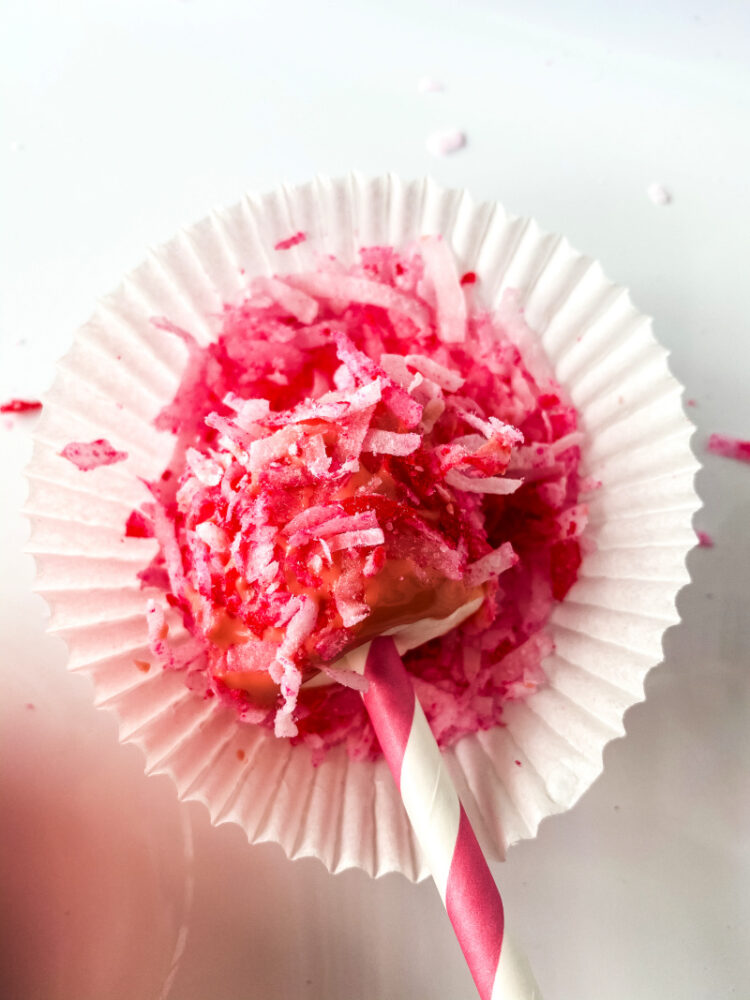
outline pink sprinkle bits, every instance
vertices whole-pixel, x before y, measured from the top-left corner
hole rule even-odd
[[[710,436],[707,446],[707,450],[714,454],[744,462],[750,463],[750,441],[744,440],[718,433],[715,433]]]
[[[72,442],[66,445],[59,454],[78,467],[81,471],[89,471],[99,467],[113,464],[123,461],[128,457],[127,452],[116,450],[107,439],[99,439],[89,442]]]
[[[699,547],[708,548],[714,547],[714,541],[711,535],[706,532],[701,530],[697,530],[696,533],[698,540]]]
[[[587,510],[579,497],[580,436],[576,413],[541,358],[525,360],[506,332],[525,323],[513,300],[504,301],[498,316],[477,309],[444,240],[430,236],[404,252],[388,247],[365,247],[352,267],[326,257],[313,272],[253,279],[243,301],[225,307],[219,339],[205,348],[165,320],[158,325],[185,341],[190,355],[179,391],[157,419],[157,427],[175,434],[175,450],[167,470],[148,484],[151,496],[127,521],[126,537],[156,537],[160,550],[140,578],[157,592],[146,613],[152,658],[163,668],[181,671],[191,690],[232,704],[240,718],[310,747],[316,759],[342,742],[353,759],[372,759],[380,749],[359,695],[364,679],[340,667],[340,654],[392,626],[428,617],[444,617],[477,595],[484,599],[478,612],[458,628],[404,657],[438,743],[449,746],[465,734],[498,725],[506,702],[526,697],[545,682],[541,662],[553,646],[543,627],[555,602],[563,599],[577,577]],[[169,622],[185,626],[189,639],[171,642]],[[321,672],[329,683],[308,685]]]

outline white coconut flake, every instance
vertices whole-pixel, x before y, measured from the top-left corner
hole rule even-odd
[[[176,501],[179,507],[183,509],[187,509],[194,496],[200,491],[201,485],[196,476],[185,480],[176,492]]]
[[[317,317],[319,306],[317,300],[298,289],[277,278],[263,276],[256,279],[256,283],[260,289],[267,292],[275,302],[290,313],[302,323],[311,324]]]
[[[418,449],[421,443],[421,435],[414,433],[407,433],[403,434],[384,430],[370,429],[365,436],[362,451],[376,454],[385,454],[402,457],[411,454]]]
[[[345,531],[359,531],[379,527],[374,510],[366,510],[356,514],[337,516],[315,527],[310,533],[315,538],[327,538]],[[290,545],[294,544],[297,534],[290,539]]]
[[[419,93],[423,94],[438,93],[444,91],[444,85],[442,81],[434,77],[426,75],[421,77],[418,82],[417,87]]]
[[[336,422],[355,413],[363,412],[373,407],[380,401],[382,394],[381,378],[376,378],[355,390],[330,391],[317,399],[306,402],[295,408],[289,418],[289,422],[303,422],[314,419]]]
[[[216,462],[191,447],[186,450],[186,461],[191,471],[201,484],[211,487],[218,485],[221,480],[223,473],[222,467]]]
[[[318,479],[323,476],[330,470],[332,459],[327,453],[324,439],[321,434],[316,434],[306,439],[303,444],[303,457],[310,472]]]
[[[451,469],[445,477],[445,481],[454,488],[465,492],[494,494],[495,495],[507,495],[516,491],[523,483],[523,479],[511,479],[503,477],[480,477],[472,478],[461,473],[456,469]]]
[[[194,529],[197,536],[202,541],[211,549],[215,551],[225,551],[229,544],[227,535],[225,531],[211,521],[205,521],[197,524]]]
[[[331,550],[327,542],[324,538],[319,539],[319,543],[323,551],[328,564],[328,565],[332,565],[332,557]]]
[[[427,139],[425,144],[428,152],[435,156],[440,157],[446,156],[454,153],[464,148],[467,144],[467,139],[466,135],[463,131],[454,128],[434,131]]]
[[[237,415],[235,419],[237,423],[242,429],[247,430],[266,417],[270,410],[270,404],[268,400],[263,398],[253,398],[245,399],[231,392],[224,395],[223,403],[234,410]]]
[[[438,329],[438,335],[444,343],[459,343],[465,341],[467,312],[465,295],[459,280],[455,259],[445,241],[439,237],[424,237],[421,241],[421,246],[425,269],[431,280],[435,291]],[[431,378],[429,372],[421,372]]]
[[[339,503],[334,502],[329,504],[312,506],[304,510],[289,521],[283,529],[283,533],[291,535],[297,532],[312,533],[312,528],[343,514],[343,509]]]
[[[328,539],[328,544],[331,552],[346,549],[375,546],[383,544],[385,540],[383,531],[379,528],[374,529],[346,532],[333,536]]]
[[[304,594],[299,600],[299,607],[287,623],[284,639],[279,650],[278,658],[290,657],[301,647],[303,643],[313,632],[316,622],[318,610],[318,605],[316,599]]]
[[[273,462],[288,456],[290,446],[295,443],[299,435],[299,431],[291,425],[281,429],[270,436],[258,439],[251,443],[249,453],[249,470],[254,473]]]
[[[413,377],[407,366],[404,356],[397,354],[382,354],[378,363],[392,381],[404,388],[408,389]]]
[[[508,570],[518,562],[518,557],[509,543],[504,543],[497,549],[487,554],[468,566],[466,569],[464,578],[467,588],[480,585]]]
[[[448,368],[429,358],[418,354],[410,354],[405,357],[406,363],[422,375],[426,377],[446,391],[455,393],[464,383],[465,379],[457,372]]]
[[[420,329],[427,329],[429,318],[427,311],[414,297],[403,293],[392,287],[370,279],[356,276],[318,273],[287,276],[288,283],[317,298],[334,299],[376,306],[408,316]]]
[[[291,717],[295,706],[289,709],[285,706],[277,711],[274,721],[274,735],[279,738],[291,738],[297,735],[298,731],[298,727]]]
[[[648,187],[646,193],[652,203],[658,206],[664,206],[669,205],[672,201],[672,196],[669,190],[659,182],[653,182]]]
[[[443,399],[439,397],[435,397],[427,402],[424,407],[422,419],[419,426],[422,433],[427,435],[431,431],[444,412],[446,405]]]

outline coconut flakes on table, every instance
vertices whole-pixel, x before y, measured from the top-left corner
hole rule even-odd
[[[707,450],[711,453],[743,462],[750,463],[750,440],[742,440],[738,438],[723,434],[718,433],[714,433],[710,435],[707,446]]]
[[[298,231],[290,236],[278,241],[273,248],[278,251],[283,251],[291,248],[307,240],[307,234],[303,231]]]
[[[0,414],[19,414],[33,412],[41,410],[43,405],[41,401],[17,398],[12,398],[1,404],[0,405]]]
[[[158,324],[186,341],[189,357],[181,386],[156,423],[176,435],[173,458],[161,477],[148,485],[153,498],[129,517],[126,535],[157,538],[160,551],[140,576],[152,589],[150,634],[154,656],[165,668],[185,670],[191,687],[234,705],[241,718],[308,746],[316,759],[341,742],[354,759],[375,757],[380,751],[358,693],[364,680],[340,669],[340,655],[388,626],[391,599],[402,616],[429,617],[449,590],[454,598],[481,586],[485,601],[477,613],[452,632],[406,654],[405,662],[441,746],[501,722],[504,702],[526,695],[544,682],[541,662],[552,646],[543,629],[552,607],[577,579],[586,513],[578,470],[581,440],[575,412],[534,347],[527,327],[516,300],[505,304],[497,317],[476,309],[445,241],[430,236],[403,252],[387,247],[365,247],[352,267],[326,257],[315,272],[253,279],[243,302],[225,306],[218,340],[203,348],[167,321]],[[171,618],[188,630],[191,645],[180,656],[172,650]],[[318,669],[338,683],[306,686]]]

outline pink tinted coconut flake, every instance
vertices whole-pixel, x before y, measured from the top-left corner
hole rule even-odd
[[[722,434],[715,433],[710,436],[707,446],[708,451],[715,454],[740,461],[750,463],[750,440],[741,440],[737,438]]]
[[[141,576],[151,595],[148,617],[153,659],[163,667],[182,671],[191,689],[234,705],[240,717],[310,747],[316,760],[342,742],[353,759],[373,759],[380,751],[360,696],[363,679],[340,668],[340,654],[397,624],[446,615],[477,595],[485,598],[479,611],[458,628],[404,656],[436,738],[442,746],[501,722],[504,703],[530,695],[545,681],[541,661],[553,649],[544,624],[577,577],[587,510],[580,498],[578,417],[541,357],[525,360],[504,330],[529,332],[515,303],[505,303],[502,320],[474,307],[471,282],[461,282],[453,256],[440,238],[430,237],[401,252],[389,247],[366,247],[350,268],[326,257],[314,272],[252,281],[242,302],[225,306],[220,337],[205,348],[163,319],[157,324],[184,340],[189,356],[180,389],[155,423],[176,436],[170,466],[149,485],[150,499],[128,518],[127,536],[155,536],[160,550]],[[332,683],[307,685],[321,670]]]
[[[107,439],[98,439],[90,442],[72,442],[66,445],[59,454],[71,462],[83,471],[89,471],[99,467],[114,464],[125,460],[128,456],[127,452],[116,450]]]
[[[305,232],[299,231],[289,237],[281,240],[275,244],[274,249],[278,251],[282,251],[288,249],[305,241],[307,237]]]

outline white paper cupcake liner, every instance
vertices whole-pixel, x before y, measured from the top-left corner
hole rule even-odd
[[[606,280],[599,265],[575,252],[563,238],[542,231],[533,220],[510,216],[499,204],[475,204],[464,191],[444,190],[428,179],[405,182],[391,175],[370,180],[354,174],[254,196],[209,216],[155,251],[99,304],[90,322],[80,329],[45,400],[29,471],[31,543],[38,567],[37,588],[51,607],[52,626],[68,643],[70,669],[90,674],[97,703],[117,713],[121,739],[142,747],[147,771],[170,774],[181,798],[204,801],[214,823],[237,822],[252,842],[277,841],[290,857],[317,856],[332,872],[357,866],[375,876],[396,870],[415,880],[428,874],[386,763],[351,762],[341,748],[313,768],[307,751],[238,721],[231,709],[190,693],[179,674],[137,670],[134,660],[148,660],[143,596],[136,575],[154,553],[154,540],[123,539],[124,521],[146,495],[139,477],[155,478],[167,462],[172,440],[154,429],[152,419],[175,392],[185,357],[185,347],[153,326],[151,317],[164,315],[206,343],[217,334],[222,303],[239,299],[251,275],[311,268],[321,251],[351,262],[363,244],[407,245],[422,234],[443,233],[464,269],[477,272],[484,305],[496,306],[505,289],[517,289],[531,326],[582,417],[585,471],[604,485],[590,498],[592,553],[584,559],[579,581],[551,617],[555,651],[545,662],[549,686],[505,710],[505,726],[464,738],[446,756],[472,820],[488,852],[501,858],[512,842],[534,835],[543,817],[570,808],[601,771],[603,747],[624,732],[623,714],[642,697],[645,674],[662,659],[662,634],[678,620],[674,598],[688,579],[684,558],[695,541],[690,518],[699,505],[692,483],[698,465],[688,448],[692,427],[681,411],[680,386],[667,369],[667,353],[653,338],[650,321],[634,308],[627,293]],[[83,473],[57,454],[67,442],[101,437],[129,454],[126,462]],[[301,229],[307,241],[280,253],[273,245]]]

